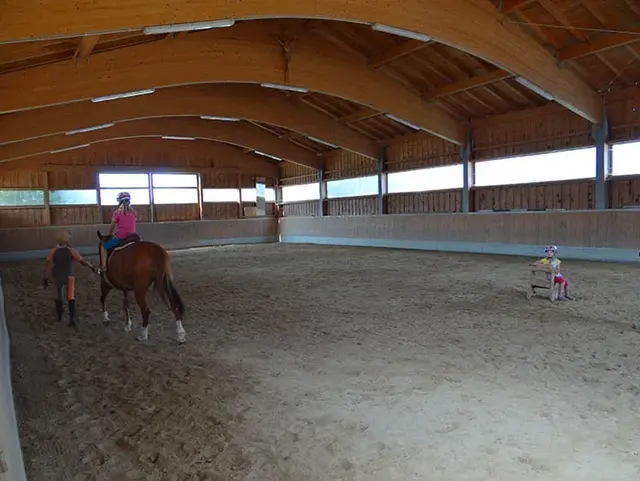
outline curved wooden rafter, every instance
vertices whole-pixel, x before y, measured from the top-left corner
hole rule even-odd
[[[23,159],[39,155],[43,155],[63,149],[67,149],[109,139],[132,137],[158,137],[167,136],[184,137],[228,143],[264,153],[298,164],[317,169],[320,166],[318,156],[299,146],[278,138],[255,126],[246,122],[230,122],[193,119],[155,118],[128,121],[116,124],[112,127],[99,130],[71,135],[54,135],[0,146],[0,163],[11,162],[19,163]]]
[[[367,0],[253,0],[238,2],[229,2],[221,0],[168,0],[161,2],[140,2],[131,7],[123,0],[103,0],[98,4],[91,0],[6,0],[0,20],[0,41],[61,36],[78,36],[84,34],[140,29],[152,25],[163,25],[232,18],[239,20],[261,18],[320,18],[374,24],[383,24],[410,31],[426,34],[435,40],[455,47],[488,61],[514,75],[521,76],[553,95],[556,101],[592,122],[602,122],[602,103],[590,87],[570,70],[561,68],[552,55],[524,31],[520,26],[503,22],[503,14],[486,0],[403,0],[401,9],[393,2],[374,2]],[[291,81],[302,80],[294,74]],[[291,65],[295,73],[295,58]]]
[[[0,144],[62,133],[109,123],[140,118],[186,116],[214,116],[244,119],[279,126],[309,137],[313,137],[370,158],[377,158],[379,151],[378,145],[363,135],[330,118],[314,109],[279,92],[252,85],[219,84],[212,86],[200,85],[161,89],[151,95],[140,96],[118,101],[96,103],[78,102],[40,109],[12,113],[0,117]]]
[[[176,38],[93,54],[88,64],[77,65],[71,60],[0,75],[0,113],[37,108],[120,93],[146,89],[204,83],[268,83],[285,84],[285,63],[282,56],[282,47],[265,32],[244,28],[235,33],[235,37],[228,32],[196,32],[184,38]],[[464,143],[466,128],[439,108],[422,100],[419,93],[411,90],[399,82],[371,70],[364,61],[330,47],[319,39],[306,39],[289,47],[290,58],[286,71],[289,84],[352,101],[401,118],[449,141],[459,144]]]

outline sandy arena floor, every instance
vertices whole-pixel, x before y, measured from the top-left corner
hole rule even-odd
[[[31,481],[130,480],[183,480],[314,481],[318,480],[435,481],[638,481],[640,477],[640,335],[628,327],[640,314],[640,268],[626,265],[564,262],[580,300],[552,305],[545,297],[526,301],[526,259],[335,247],[264,245],[191,250],[172,254],[178,284],[187,305],[187,345],[176,345],[171,314],[155,301],[148,344],[135,341],[140,314],[136,309],[134,333],[123,333],[121,293],[110,294],[111,326],[101,325],[97,277],[81,268],[78,298],[81,326],[79,333],[55,323],[51,293],[41,288],[42,262],[1,264],[12,343],[14,386],[28,476]]]

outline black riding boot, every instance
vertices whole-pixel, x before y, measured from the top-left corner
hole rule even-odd
[[[62,300],[60,300],[56,299],[55,302],[57,318],[58,323],[59,322],[62,320],[63,312],[63,305]]]
[[[69,326],[77,327],[76,320],[76,309],[75,300],[69,300],[68,302],[69,314],[70,319]]]

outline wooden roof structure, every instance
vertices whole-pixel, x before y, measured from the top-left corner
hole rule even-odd
[[[632,0],[403,0],[401,9],[388,2],[365,1],[261,0],[234,2],[203,0],[175,0],[142,2],[71,0],[6,0],[0,18],[0,163],[41,161],[51,155],[101,142],[140,137],[182,137],[231,144],[239,153],[253,155],[270,164],[283,160],[318,169],[325,153],[342,148],[375,160],[387,142],[421,129],[454,144],[463,145],[473,120],[557,102],[594,124],[604,120],[602,96],[609,91],[637,84],[640,80],[640,2]],[[143,91],[147,94],[107,101],[99,97]]]

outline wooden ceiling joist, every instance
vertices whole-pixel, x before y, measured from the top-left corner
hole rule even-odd
[[[235,38],[231,36],[210,36],[208,32],[198,32],[180,40],[173,39],[128,47],[124,49],[93,54],[90,62],[77,72],[69,68],[68,61],[0,75],[0,112],[4,112],[36,108],[118,93],[157,87],[202,83],[231,82],[260,84],[264,82],[282,84],[285,78],[283,67],[281,47],[267,38]],[[423,102],[419,95],[398,82],[381,75],[367,67],[365,63],[356,61],[349,54],[337,51],[319,40],[314,42],[298,43],[292,53],[287,72],[289,84],[315,91],[330,94],[385,112],[391,113],[421,127],[437,136],[458,144],[464,143],[465,127],[441,109]],[[42,88],[42,79],[56,79],[46,88]]]
[[[202,139],[226,143],[264,152],[290,162],[318,169],[319,161],[315,154],[292,143],[281,139],[247,122],[227,122],[189,119],[161,118],[136,120],[118,123],[109,128],[71,135],[60,135],[44,137],[0,146],[0,162],[10,161],[32,156],[45,154],[62,149],[67,149],[108,139],[132,137],[160,137],[165,136]]]
[[[501,0],[501,5],[500,5],[502,13],[508,13],[513,11],[527,6],[535,2],[537,0]]]
[[[426,47],[430,43],[411,39],[385,52],[380,56],[369,61],[370,68],[376,69],[393,61],[420,50]]]
[[[345,116],[339,118],[338,121],[343,124],[348,124],[368,119],[380,115],[380,112],[368,108],[364,109]]]
[[[401,9],[393,2],[371,2],[367,0],[355,0],[347,2],[319,2],[315,0],[257,0],[249,2],[211,2],[207,0],[168,0],[162,3],[152,2],[137,4],[135,8],[128,7],[123,0],[104,0],[100,2],[71,0],[6,0],[0,20],[0,41],[61,36],[77,36],[89,33],[127,30],[152,25],[163,25],[229,18],[283,17],[298,18],[337,18],[353,21],[388,25],[409,31],[423,33],[438,41],[484,59],[514,75],[521,76],[553,95],[556,101],[592,122],[602,121],[602,103],[593,90],[573,72],[559,67],[554,57],[519,26],[503,24],[503,14],[488,1],[452,0],[403,0]],[[264,79],[271,77],[268,72],[276,64],[272,64],[261,72]],[[177,71],[183,71],[184,64],[166,63]],[[211,64],[211,57],[200,60],[200,67]],[[253,52],[249,65],[260,58],[260,54]],[[334,73],[323,71],[315,77],[328,77]],[[464,23],[461,19],[472,18],[474,22]],[[137,57],[146,66],[145,57]],[[414,123],[423,124],[413,119],[406,119]],[[209,49],[216,49],[215,45],[208,44]],[[295,70],[296,61],[289,66]],[[165,58],[176,58],[168,54]],[[201,56],[204,52],[196,49]]]
[[[496,69],[487,73],[472,77],[462,81],[453,83],[445,86],[425,93],[424,98],[429,100],[438,98],[469,90],[496,82],[511,77],[511,74],[500,69]]]
[[[640,41],[640,27],[636,27],[630,31],[637,31],[637,33],[614,33],[604,34],[586,42],[582,42],[572,46],[567,47],[559,51],[557,55],[559,61],[563,62],[571,60],[575,60],[586,56],[629,44]]]
[[[213,85],[198,85],[161,89],[151,95],[135,97],[120,101],[94,103],[77,102],[45,108],[18,112],[0,116],[0,144],[106,124],[111,122],[139,118],[185,116],[211,116],[244,119],[279,126],[306,136],[314,137],[370,158],[376,158],[380,149],[376,144],[363,135],[332,119],[314,109],[275,90],[252,85],[217,84]]]

